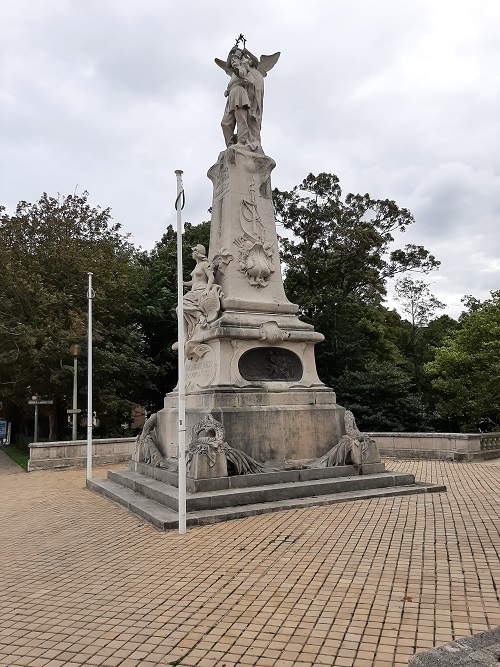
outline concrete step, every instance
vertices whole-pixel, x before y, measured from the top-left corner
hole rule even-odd
[[[323,468],[274,470],[255,474],[237,475],[218,478],[200,479],[187,478],[187,490],[194,493],[230,489],[256,487],[279,483],[309,481],[318,479],[333,478],[381,473],[386,471],[384,463],[364,464],[359,471],[352,465]],[[132,461],[129,464],[129,469],[151,478],[178,487],[178,474],[164,469],[152,467],[146,464]]]
[[[177,512],[143,496],[142,495],[107,478],[96,478],[92,479],[87,479],[87,487],[91,490],[99,493],[116,502],[147,521],[157,528],[164,530],[174,529],[178,527],[178,516]]]
[[[178,506],[178,489],[171,485],[145,476],[139,473],[129,470],[121,470],[119,471],[108,471],[108,479],[146,498],[177,512]]]
[[[309,497],[316,497],[332,494],[391,487],[413,485],[415,481],[414,475],[401,473],[386,472],[372,475],[356,475],[333,478],[316,479],[298,482],[288,482],[241,488],[192,493],[187,492],[186,497],[187,512],[193,512],[260,503],[273,502]],[[178,488],[130,470],[108,471],[108,479],[139,494],[177,512],[178,502]]]
[[[388,497],[446,491],[446,487],[442,485],[420,483],[409,485],[397,486],[388,486],[381,488],[360,489],[351,491],[345,491],[313,497],[296,498],[228,507],[215,508],[188,512],[186,522],[188,526],[200,526],[233,519],[237,519],[277,511],[369,499],[373,498]],[[139,493],[112,480],[96,478],[87,481],[88,488],[101,494],[120,504],[158,528],[164,530],[178,529],[178,516],[176,511],[145,497]]]

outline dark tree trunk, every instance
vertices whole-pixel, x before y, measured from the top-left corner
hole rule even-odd
[[[49,441],[57,441],[57,425],[58,427],[57,418],[57,410],[56,405],[52,405],[49,414]]]

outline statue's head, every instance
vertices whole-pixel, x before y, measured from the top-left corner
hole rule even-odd
[[[239,64],[243,59],[247,63],[252,67],[257,68],[259,63],[258,59],[252,54],[244,47],[242,48],[237,45],[231,48],[231,50],[228,55],[227,62],[227,66],[231,69],[234,65],[233,60],[236,60]]]
[[[354,415],[350,410],[345,410],[344,417],[344,421],[346,428],[356,428],[356,425]]]
[[[201,244],[198,244],[192,248],[192,250],[193,258],[206,259],[206,251],[205,246]]]
[[[243,53],[241,49],[237,46],[234,46],[230,51],[227,58],[227,64],[228,68],[232,68],[235,60],[240,61],[242,57]]]

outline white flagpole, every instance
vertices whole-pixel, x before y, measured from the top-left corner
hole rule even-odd
[[[177,310],[178,318],[178,475],[178,530],[180,535],[186,533],[186,455],[185,438],[186,434],[185,413],[185,353],[183,305],[183,277],[182,244],[183,233],[181,217],[181,212],[184,205],[184,193],[182,181],[182,170],[176,170],[177,184],[177,195],[175,206],[177,213],[177,269],[178,291],[178,306]]]
[[[87,399],[87,475],[87,479],[92,479],[92,428],[93,424],[92,397],[92,301],[94,296],[94,292],[92,288],[92,273],[88,271],[88,291],[87,295],[88,299],[88,353],[87,357],[88,361]]]

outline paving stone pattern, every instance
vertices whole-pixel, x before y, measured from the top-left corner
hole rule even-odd
[[[263,667],[310,667],[320,665],[358,667],[407,666],[410,654],[500,625],[499,519],[500,464],[470,463],[385,461],[390,469],[414,473],[417,479],[447,484],[448,493],[385,498],[280,512],[190,529],[185,536],[160,532],[111,501],[84,488],[84,470],[23,472],[0,451],[0,666],[57,667],[87,665],[114,667],[147,667],[171,665],[210,667],[257,665]],[[95,473],[104,477],[105,468]]]

